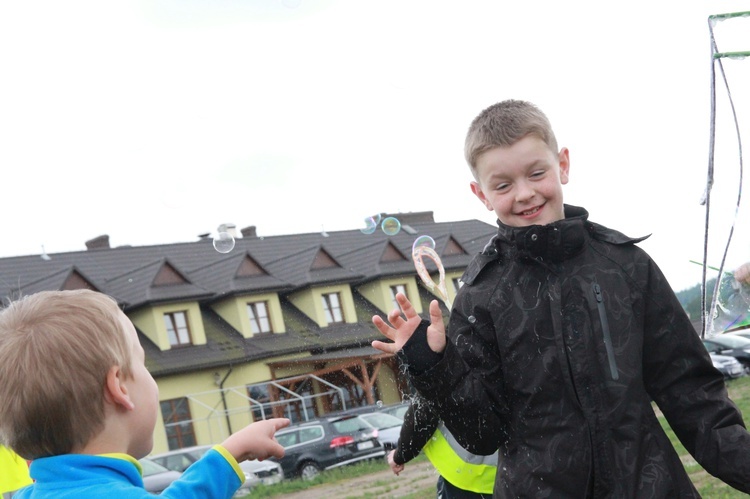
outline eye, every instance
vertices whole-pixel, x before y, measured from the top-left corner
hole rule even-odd
[[[530,176],[532,178],[539,178],[544,176],[546,172],[546,170],[536,170],[532,172]]]
[[[510,186],[510,184],[508,183],[501,183],[497,185],[495,189],[497,191],[502,191],[507,190]]]

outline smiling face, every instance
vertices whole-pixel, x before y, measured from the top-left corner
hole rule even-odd
[[[568,182],[569,160],[568,150],[564,148],[558,153],[554,153],[543,140],[533,135],[527,135],[508,147],[495,147],[481,154],[476,161],[475,175],[476,181],[471,183],[472,191],[488,209],[494,211],[498,219],[505,225],[516,227],[535,225],[545,225],[564,218],[562,186]]]

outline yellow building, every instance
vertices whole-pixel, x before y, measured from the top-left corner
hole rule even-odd
[[[255,419],[281,415],[299,422],[331,411],[377,403],[398,403],[408,392],[403,376],[399,376],[397,359],[373,349],[369,343],[380,336],[370,321],[374,314],[386,315],[394,306],[394,293],[403,291],[421,314],[435,295],[419,280],[410,254],[416,238],[429,234],[443,263],[449,300],[455,296],[463,270],[497,230],[493,226],[474,220],[435,224],[432,212],[389,215],[400,219],[401,231],[391,236],[379,230],[368,235],[359,230],[260,237],[251,226],[234,235],[235,245],[229,252],[218,252],[207,235],[194,242],[140,247],[110,247],[108,235],[89,240],[86,251],[0,259],[0,291],[3,297],[16,297],[44,290],[91,288],[114,297],[135,325],[146,354],[146,363],[160,387],[161,419],[155,430],[155,453],[191,445],[215,443]],[[433,265],[434,280],[438,280],[438,271]]]

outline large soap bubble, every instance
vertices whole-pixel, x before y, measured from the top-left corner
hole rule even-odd
[[[412,258],[414,262],[415,268],[422,281],[430,291],[438,294],[445,304],[448,309],[451,309],[451,303],[449,299],[445,281],[445,271],[441,260],[434,248],[435,244],[434,240],[429,236],[421,236],[415,240],[412,249]],[[426,266],[424,260],[425,257],[432,260],[437,267],[439,275],[439,282],[436,284]]]

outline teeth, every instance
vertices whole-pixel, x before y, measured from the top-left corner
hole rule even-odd
[[[522,212],[522,215],[530,215],[539,211],[539,210],[538,206],[537,208],[528,211]]]

